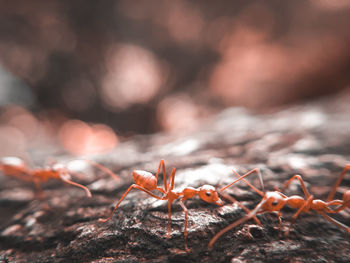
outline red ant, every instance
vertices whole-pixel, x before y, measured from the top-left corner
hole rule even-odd
[[[33,182],[41,196],[42,190],[39,182],[44,182],[50,179],[56,179],[81,188],[84,189],[88,197],[91,197],[91,193],[88,188],[80,184],[74,182],[70,180],[70,175],[68,169],[62,164],[56,163],[47,168],[36,169],[32,169],[28,168],[27,164],[21,159],[17,157],[5,157],[0,160],[0,171],[4,174],[8,176],[14,176],[22,180],[29,181]]]
[[[185,250],[189,251],[187,244],[187,231],[188,215],[188,211],[183,202],[188,199],[192,198],[197,195],[203,200],[208,203],[212,203],[222,207],[223,201],[220,199],[216,190],[213,186],[209,185],[204,185],[198,188],[187,187],[180,191],[173,191],[176,168],[172,169],[170,177],[167,184],[165,166],[164,160],[161,160],[159,164],[158,169],[155,176],[149,172],[141,170],[133,170],[133,178],[135,183],[130,186],[123,195],[116,205],[108,218],[104,219],[99,219],[100,222],[106,222],[111,219],[114,213],[131,189],[138,189],[159,200],[168,200],[168,232],[167,237],[170,238],[171,228],[171,205],[175,200],[179,199],[180,204],[185,214],[184,234],[185,242]],[[159,174],[161,167],[163,174],[164,188],[158,187],[157,183]],[[160,191],[159,192],[164,195],[161,197],[149,192],[155,190]],[[240,178],[235,181],[238,181],[242,178]]]
[[[244,217],[236,221],[223,229],[214,236],[209,243],[208,248],[211,249],[216,241],[225,233],[230,230],[254,217],[258,214],[266,212],[278,212],[278,217],[280,228],[282,223],[281,218],[282,214],[281,209],[287,204],[298,210],[293,216],[288,231],[285,233],[286,237],[289,233],[292,226],[300,213],[313,210],[322,215],[327,220],[350,233],[350,228],[327,215],[326,213],[337,213],[347,208],[350,208],[350,190],[347,190],[344,194],[342,200],[332,200],[339,185],[343,179],[346,173],[350,169],[350,165],[346,165],[344,169],[329,195],[326,202],[318,199],[314,199],[314,196],[310,194],[306,188],[303,180],[300,175],[295,175],[291,178],[282,186],[284,190],[293,180],[297,179],[300,183],[306,198],[296,195],[288,197],[279,191],[269,191],[265,193],[257,189],[244,179],[239,174],[235,173],[238,177],[247,183],[249,187],[258,193],[263,198],[258,205]],[[332,206],[338,206],[332,210]],[[259,172],[259,177],[261,177]]]

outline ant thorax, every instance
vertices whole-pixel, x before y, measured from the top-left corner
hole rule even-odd
[[[266,192],[265,195],[264,200],[266,200],[262,207],[263,210],[268,211],[280,211],[285,205],[287,200],[287,196],[279,192],[275,191],[271,192]]]
[[[192,198],[199,193],[199,190],[195,188],[191,187],[187,187],[183,189],[181,190],[183,191],[175,191],[175,193],[179,196],[183,196],[183,200],[191,199]]]
[[[182,193],[178,191],[170,190],[169,190],[166,195],[169,200],[175,200],[179,198]]]

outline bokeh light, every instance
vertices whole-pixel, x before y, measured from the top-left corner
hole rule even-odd
[[[116,109],[125,108],[136,103],[147,103],[155,96],[165,81],[166,72],[158,59],[149,51],[143,48],[131,45],[117,45],[119,46],[112,47],[107,58],[107,72],[103,80],[102,93],[102,100],[109,106]]]
[[[315,6],[324,10],[329,11],[337,11],[343,9],[350,8],[350,2],[347,0],[310,0],[311,3]]]
[[[38,125],[38,121],[36,117],[31,113],[27,110],[21,107],[17,106],[9,106],[0,116],[0,120],[10,126],[17,129],[23,133],[28,141],[33,140],[35,137],[37,133]]]
[[[184,134],[191,131],[195,130],[202,121],[210,116],[212,114],[208,110],[194,102],[191,97],[185,94],[177,94],[166,98],[159,103],[157,110],[157,117],[162,129],[169,132],[174,132],[178,134]]]
[[[63,124],[59,131],[59,138],[64,148],[69,152],[73,154],[78,155],[96,153],[100,153],[108,151],[114,148],[118,142],[118,138],[112,129],[105,125],[101,124],[96,124],[90,125],[84,122],[77,120],[69,120]]]
[[[167,18],[166,23],[168,31],[175,41],[181,44],[192,43],[196,43],[200,38],[201,32],[204,26],[204,22],[201,14],[198,9],[188,7],[188,2],[180,1],[168,9],[168,13],[166,15]]]
[[[86,112],[92,107],[95,102],[96,98],[96,91],[92,83],[88,79],[83,79],[75,78],[65,84],[62,88],[62,94],[64,102],[66,107],[71,110],[77,112]]]
[[[17,129],[11,126],[3,125],[1,125],[0,128],[0,156],[18,156],[22,157],[25,156],[25,150],[27,149],[28,143],[24,134],[24,133]]]
[[[350,1],[339,0],[299,1],[226,1],[219,4],[209,0],[191,2],[182,0],[173,1],[151,0],[134,2],[126,0],[114,1],[91,1],[83,5],[78,1],[39,1],[34,4],[27,1],[14,0],[4,2],[0,11],[1,19],[0,42],[0,104],[5,112],[9,104],[23,105],[30,114],[16,117],[13,121],[3,120],[1,125],[14,128],[24,135],[25,139],[32,138],[26,147],[53,145],[63,142],[57,135],[63,124],[70,120],[80,120],[90,127],[94,123],[101,123],[115,130],[120,138],[126,138],[134,134],[167,131],[181,133],[195,128],[213,113],[231,106],[243,106],[260,113],[272,110],[278,107],[342,90],[349,90],[350,32],[347,27],[350,22]],[[81,149],[91,149],[95,147],[84,145]],[[55,119],[48,113],[56,112]]]

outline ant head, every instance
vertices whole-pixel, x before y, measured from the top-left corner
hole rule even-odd
[[[218,205],[221,206],[223,205],[223,201],[220,199],[216,190],[213,186],[207,185],[203,185],[203,186],[199,188],[199,192],[198,194],[201,199],[209,203],[213,203]]]
[[[279,211],[285,206],[286,202],[286,196],[279,192],[275,191],[276,192],[267,192],[265,196],[265,199],[266,201],[263,207],[264,210],[267,211]]]
[[[56,163],[51,166],[51,170],[54,172],[60,172],[65,170],[65,168],[63,164],[60,163]]]

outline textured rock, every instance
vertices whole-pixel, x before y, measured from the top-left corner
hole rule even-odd
[[[276,262],[350,262],[350,236],[342,230],[315,213],[301,214],[288,237],[284,237],[283,230],[279,232],[277,217],[272,214],[258,215],[263,227],[256,226],[252,220],[231,230],[218,240],[211,252],[207,250],[208,241],[220,230],[246,214],[236,205],[228,203],[221,207],[205,203],[195,198],[186,202],[189,210],[188,239],[191,252],[184,252],[184,215],[179,204],[174,202],[172,212],[172,236],[167,240],[167,203],[155,200],[142,192],[133,189],[108,223],[98,223],[98,218],[108,216],[112,207],[132,182],[131,170],[139,169],[155,172],[160,159],[165,159],[168,172],[173,167],[177,167],[176,188],[188,186],[197,187],[203,184],[211,184],[218,187],[230,183],[234,178],[232,168],[242,173],[256,167],[261,168],[266,189],[273,190],[274,185],[279,187],[295,173],[301,174],[307,183],[308,188],[316,197],[324,200],[345,164],[350,161],[350,96],[344,95],[337,97],[293,107],[278,112],[261,115],[253,115],[241,109],[228,109],[201,127],[198,131],[179,137],[163,134],[137,137],[120,145],[111,154],[89,157],[109,167],[119,175],[122,180],[116,181],[96,169],[86,177],[81,176],[75,179],[90,188],[93,195],[92,199],[86,198],[82,190],[62,183],[53,181],[44,186],[46,201],[34,199],[31,184],[0,175],[0,247],[1,251],[0,262],[163,262]],[[249,189],[244,183],[240,182],[226,191],[252,209],[261,198]],[[346,210],[333,217],[349,226],[350,211]],[[283,225],[288,226],[291,217],[295,211],[291,208],[284,208]],[[285,194],[303,194],[297,184],[292,184]],[[350,174],[344,180],[338,192],[343,192],[350,187]],[[255,175],[248,179],[255,185],[260,187]],[[62,156],[62,162],[70,159],[66,156]]]

